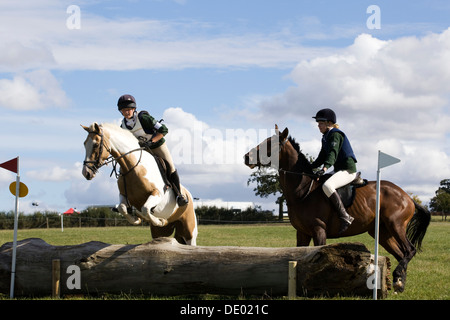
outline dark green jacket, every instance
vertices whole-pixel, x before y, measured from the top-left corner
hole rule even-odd
[[[161,133],[164,137],[168,132],[168,128],[163,124],[158,121],[147,112],[146,111],[143,111],[139,112],[138,117],[145,132],[152,135],[157,133]],[[159,147],[164,143],[165,143],[165,138],[161,138],[159,141],[152,145],[152,149]]]
[[[357,161],[349,142],[348,139],[342,131],[338,129],[331,129],[323,135],[322,142],[322,148],[317,159],[313,162],[312,167],[315,168],[320,166],[323,164],[327,169],[334,165],[334,171],[348,170],[351,174],[356,172],[356,163]]]

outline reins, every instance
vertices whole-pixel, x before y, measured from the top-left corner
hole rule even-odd
[[[142,157],[142,152],[145,148],[146,147],[141,147],[129,151],[122,155],[116,158],[115,159],[112,155],[106,159],[102,166],[111,163],[113,164],[113,168],[111,172],[110,176],[110,178],[114,172],[117,180],[120,176],[124,176],[131,172],[138,166],[141,161]],[[120,171],[119,174],[116,169],[117,165],[117,160],[118,160],[136,151],[140,151],[140,155],[139,159],[134,166],[125,173],[123,175]]]
[[[316,179],[319,177],[317,174],[311,174],[303,172],[299,172],[289,171],[284,169],[280,169],[277,171],[286,173],[291,174],[298,175],[307,176],[311,178]]]
[[[317,179],[318,175],[301,172],[295,172],[282,169],[277,170],[284,173],[304,176],[306,176],[312,178],[308,190],[304,196],[299,199],[301,201],[302,201],[309,196],[310,193],[314,184],[314,181]]]

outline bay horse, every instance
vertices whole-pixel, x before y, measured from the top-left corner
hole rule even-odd
[[[178,207],[175,194],[172,188],[167,188],[155,157],[140,147],[138,141],[132,133],[121,128],[117,125],[105,123],[100,125],[95,122],[88,127],[81,126],[89,133],[84,143],[86,153],[82,171],[83,176],[88,180],[93,179],[100,168],[107,163],[114,162],[118,163],[120,167],[120,173],[118,177],[118,184],[120,203],[118,207],[119,212],[133,225],[139,225],[143,219],[150,223],[152,238],[171,236],[175,229],[175,239],[182,244],[195,245],[198,232],[192,197],[187,189],[181,186],[182,192],[189,198],[189,202],[186,206]],[[131,206],[136,208],[138,217],[129,214],[127,208]]]
[[[367,232],[374,238],[375,228],[376,181],[370,181],[364,186],[356,189],[356,194],[353,204],[346,210],[355,220],[343,234],[338,235],[340,220],[331,203],[322,190],[321,183],[313,173],[310,163],[301,151],[299,146],[289,134],[288,127],[281,133],[275,124],[275,135],[267,139],[247,153],[244,157],[245,164],[252,169],[257,166],[273,166],[271,162],[262,163],[261,159],[274,159],[278,162],[279,180],[282,190],[287,202],[288,214],[291,224],[297,231],[297,246],[308,246],[312,238],[314,245],[326,245],[326,238],[338,238],[342,236],[351,236]],[[379,241],[382,246],[400,262],[393,273],[394,291],[404,292],[407,265],[421,245],[431,218],[430,211],[418,204],[405,192],[401,188],[390,182],[382,180],[380,186],[380,208]],[[278,157],[270,153],[274,150],[278,151]],[[272,144],[278,144],[278,149],[274,149]]]

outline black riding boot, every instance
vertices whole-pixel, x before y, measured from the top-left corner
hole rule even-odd
[[[178,206],[182,207],[183,206],[187,205],[189,201],[187,197],[186,197],[181,193],[180,182],[180,180],[177,171],[174,171],[170,176],[170,181],[176,194],[177,198],[176,198]]]
[[[330,197],[331,202],[338,213],[340,219],[342,220],[341,223],[339,231],[339,235],[346,231],[349,225],[353,222],[354,218],[349,215],[346,211],[341,199],[338,193],[335,191]]]

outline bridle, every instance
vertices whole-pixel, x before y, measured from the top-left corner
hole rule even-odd
[[[104,135],[102,131],[99,132],[99,133],[92,131],[93,132],[89,132],[97,135],[100,136],[100,140],[98,156],[96,160],[83,161],[83,165],[90,169],[93,173],[97,173],[100,168],[110,162],[112,162],[108,160],[113,156],[108,157],[104,163],[102,165],[101,160],[101,158],[103,151],[104,146],[107,149],[106,145],[104,143]],[[111,156],[111,149],[107,150]]]
[[[104,135],[102,131],[98,133],[93,131],[94,132],[88,132],[100,136],[100,140],[98,156],[96,160],[92,160],[84,161],[83,164],[85,166],[89,169],[94,173],[97,173],[100,168],[113,162],[113,169],[110,176],[114,173],[116,174],[116,178],[121,175],[123,176],[134,170],[139,164],[142,158],[142,151],[146,148],[142,147],[131,150],[115,158],[111,153],[113,149],[106,147],[104,140]],[[118,174],[116,170],[117,160],[118,160],[136,151],[141,151],[139,159],[134,166],[125,173],[124,174],[120,173]],[[102,164],[101,162],[101,156],[103,152],[103,148],[105,148],[109,154],[109,158],[108,156]]]

